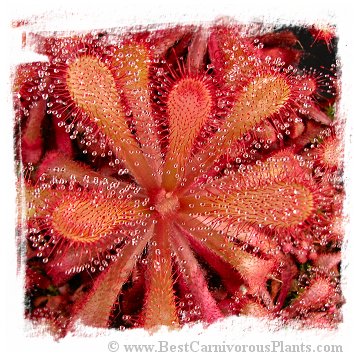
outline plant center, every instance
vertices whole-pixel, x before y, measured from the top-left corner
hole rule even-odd
[[[180,206],[179,198],[172,192],[166,192],[163,188],[155,197],[153,203],[154,201],[154,208],[157,213],[162,217],[165,218],[174,216],[177,212],[179,210]]]

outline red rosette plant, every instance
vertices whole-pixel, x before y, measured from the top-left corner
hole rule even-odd
[[[17,162],[19,169],[19,230],[26,246],[26,317],[34,321],[44,321],[54,334],[62,337],[79,323],[94,327],[123,329],[141,327],[151,330],[163,325],[173,328],[196,322],[213,323],[227,316],[244,314],[292,321],[297,319],[309,325],[335,326],[340,320],[341,293],[339,287],[339,268],[343,218],[342,151],[342,123],[334,113],[338,98],[334,43],[325,47],[328,63],[313,65],[306,60],[317,56],[310,30],[294,27],[269,31],[260,28],[222,22],[203,26],[177,26],[165,29],[129,30],[60,36],[34,35],[36,52],[47,56],[48,61],[20,65],[14,76],[15,133]]]

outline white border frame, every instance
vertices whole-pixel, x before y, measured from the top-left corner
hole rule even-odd
[[[354,166],[351,137],[354,132],[354,116],[350,109],[354,95],[354,54],[353,30],[350,16],[354,13],[351,2],[317,1],[298,0],[294,1],[255,1],[249,0],[245,2],[224,0],[208,1],[177,0],[173,1],[100,0],[96,2],[81,1],[25,1],[15,0],[6,5],[7,17],[0,22],[5,26],[2,33],[5,37],[5,49],[2,47],[2,79],[0,87],[2,98],[6,98],[6,106],[2,107],[1,130],[1,214],[1,238],[3,243],[0,248],[1,296],[0,306],[1,340],[5,340],[5,344],[1,343],[0,348],[4,354],[25,353],[28,357],[43,354],[63,356],[63,353],[80,353],[86,356],[113,354],[107,350],[107,344],[112,340],[129,343],[154,343],[151,341],[166,340],[176,344],[197,339],[202,343],[224,342],[231,343],[269,343],[273,340],[283,340],[287,343],[307,343],[342,344],[345,352],[353,351],[352,342],[354,327],[352,321],[355,316],[354,305],[354,265],[355,254],[353,216],[355,193],[352,183],[352,170]],[[265,325],[259,321],[248,318],[229,318],[206,329],[199,325],[176,332],[163,331],[152,336],[144,330],[116,331],[106,331],[98,336],[96,330],[86,332],[96,338],[86,338],[69,336],[57,343],[53,342],[52,337],[26,337],[26,323],[23,318],[22,285],[23,272],[17,275],[17,263],[15,238],[15,179],[13,159],[13,126],[12,101],[9,82],[9,69],[12,64],[35,59],[31,52],[24,54],[21,48],[21,33],[24,29],[10,29],[10,19],[32,18],[37,15],[37,23],[31,24],[26,28],[34,31],[73,30],[89,30],[95,28],[104,28],[161,23],[184,23],[212,21],[221,16],[228,15],[246,23],[257,19],[277,23],[307,23],[334,22],[338,29],[342,89],[340,115],[346,119],[346,206],[349,217],[346,233],[347,241],[343,256],[342,274],[343,292],[347,301],[343,308],[344,321],[335,332],[320,330],[298,331],[288,328],[272,333],[265,329]]]

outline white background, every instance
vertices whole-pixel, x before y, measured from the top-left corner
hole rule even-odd
[[[22,354],[29,356],[64,356],[64,354],[89,356],[116,355],[106,349],[109,341],[114,340],[120,343],[153,343],[159,340],[167,340],[171,343],[182,343],[194,340],[204,343],[259,344],[282,339],[287,343],[323,344],[342,344],[347,356],[353,349],[355,312],[354,303],[355,264],[353,214],[351,210],[355,198],[352,175],[354,147],[350,140],[354,127],[354,74],[355,58],[353,20],[354,10],[350,2],[332,1],[305,1],[295,0],[273,1],[225,1],[221,0],[209,1],[178,0],[174,1],[146,1],[122,0],[110,1],[100,0],[96,2],[82,1],[62,1],[9,0],[8,4],[1,3],[1,29],[2,41],[0,42],[1,74],[0,161],[1,193],[0,233],[0,299],[0,349],[2,356]],[[277,332],[270,332],[262,322],[248,319],[232,318],[204,329],[201,325],[171,333],[164,332],[151,336],[143,330],[133,330],[122,333],[117,331],[105,332],[99,335],[97,331],[84,331],[95,338],[75,337],[68,337],[58,343],[54,342],[50,337],[29,337],[23,318],[22,285],[21,273],[17,274],[15,235],[15,180],[13,159],[11,95],[9,81],[10,65],[34,59],[33,54],[21,52],[21,30],[10,29],[10,19],[36,19],[37,23],[28,28],[32,30],[69,30],[111,27],[140,24],[203,21],[210,21],[222,16],[231,16],[242,22],[257,20],[282,23],[313,23],[332,22],[337,25],[339,38],[339,57],[341,61],[342,77],[341,116],[347,120],[346,137],[346,160],[347,198],[346,205],[350,223],[347,227],[347,243],[344,256],[343,271],[343,288],[347,302],[344,308],[344,322],[336,332],[322,331],[310,331],[300,332],[290,328]]]

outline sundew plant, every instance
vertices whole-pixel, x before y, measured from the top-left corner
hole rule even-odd
[[[82,33],[31,33],[32,49],[48,60],[20,64],[13,74],[13,89],[16,171],[18,176],[18,244],[25,266],[25,317],[58,337],[63,337],[81,324],[100,328],[123,329],[142,328],[154,331],[161,326],[177,329],[200,322],[209,325],[230,316],[244,315],[297,323],[304,328],[316,327],[333,328],[341,321],[340,261],[343,236],[343,121],[338,115],[339,85],[335,27],[243,24],[230,20],[200,25],[171,25],[143,28],[103,29]]]

